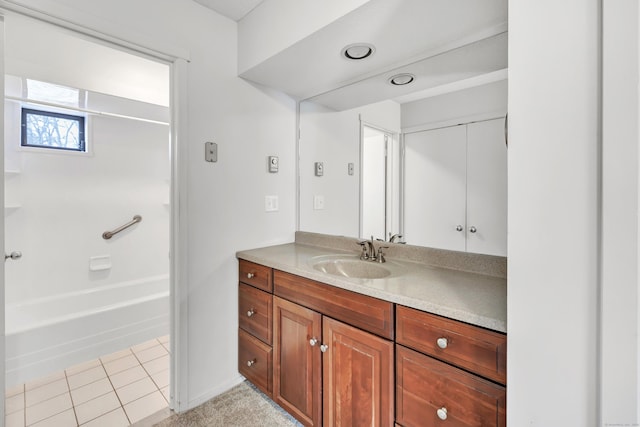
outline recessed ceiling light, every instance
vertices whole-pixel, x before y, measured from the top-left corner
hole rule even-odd
[[[401,73],[403,74],[398,74],[393,76],[389,79],[389,83],[400,86],[401,85],[406,85],[413,82],[415,78],[415,76],[411,74],[405,73]]]
[[[356,44],[352,44],[347,46],[342,49],[341,54],[346,58],[352,60],[361,60],[366,58],[372,55],[376,51],[373,45],[365,43],[358,43]]]

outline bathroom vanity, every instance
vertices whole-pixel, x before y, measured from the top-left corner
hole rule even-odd
[[[437,250],[426,253],[429,263],[415,262],[415,258],[425,257],[424,248],[390,248],[387,263],[358,260],[358,252],[345,250],[356,244],[354,239],[340,238],[343,246],[315,246],[299,242],[239,252],[239,372],[304,425],[423,426],[427,425],[506,426],[506,284],[504,259]],[[413,259],[408,261],[393,255],[401,252]],[[484,271],[466,271],[450,268],[456,266]]]

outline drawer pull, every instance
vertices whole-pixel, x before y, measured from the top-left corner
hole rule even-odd
[[[311,338],[309,341],[310,346],[315,346],[317,344],[318,340],[315,338]]]
[[[446,407],[442,407],[437,410],[437,415],[439,418],[439,419],[443,420],[443,421],[447,419],[447,411]]]
[[[247,362],[247,366],[249,367],[253,366],[256,362],[256,359],[252,359],[254,360],[248,360]]]
[[[321,352],[325,353],[328,349],[328,345],[322,344],[320,347]]]
[[[446,349],[448,345],[448,341],[447,338],[443,337],[439,337],[436,342],[439,348],[444,349]]]
[[[255,314],[255,310],[256,309],[252,308],[248,311],[247,312],[247,317],[251,317]]]
[[[254,278],[255,276],[255,274],[253,273],[247,273],[247,278],[250,279]]]

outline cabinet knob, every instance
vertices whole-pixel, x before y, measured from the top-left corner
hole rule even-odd
[[[252,360],[248,360],[247,362],[247,366],[249,367],[253,366],[256,362],[256,360],[254,359]]]
[[[254,308],[252,308],[246,313],[247,317],[252,317],[255,313],[255,312]]]
[[[446,407],[442,407],[437,410],[437,416],[442,420],[446,420],[447,418],[447,411]]]
[[[471,233],[475,233],[477,232],[477,228],[475,226],[471,226],[469,229],[469,230]]]
[[[320,347],[321,352],[325,353],[328,349],[328,345],[322,344]]]
[[[255,274],[253,273],[247,273],[247,278],[250,279],[254,278],[255,276]]]
[[[462,225],[457,225],[456,227],[456,231],[460,232],[464,230],[462,229],[464,229]]]
[[[312,346],[315,346],[318,341],[316,338],[312,338],[309,340],[309,344]]]
[[[443,337],[439,337],[436,342],[439,348],[443,349],[447,348],[448,344],[448,342],[447,338]]]

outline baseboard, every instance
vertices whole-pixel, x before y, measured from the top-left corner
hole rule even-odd
[[[229,390],[242,382],[246,379],[244,377],[238,374],[236,378],[221,384],[214,388],[209,390],[206,392],[193,399],[189,400],[187,407],[182,412],[194,408],[219,395]]]

